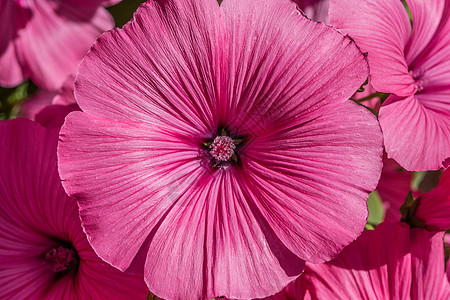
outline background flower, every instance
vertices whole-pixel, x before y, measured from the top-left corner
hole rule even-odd
[[[441,168],[445,159],[450,156],[450,4],[448,0],[427,1],[421,0],[407,0],[406,3],[410,10],[412,18],[411,23],[406,9],[402,1],[380,0],[367,1],[340,0],[331,0],[329,14],[331,24],[351,36],[362,50],[367,53],[370,66],[371,83],[378,92],[391,93],[382,105],[379,112],[379,120],[383,131],[385,148],[389,158],[393,158],[404,168],[409,171],[435,170]]]
[[[141,276],[125,274],[105,263],[92,250],[81,227],[76,202],[65,194],[58,175],[56,161],[56,149],[58,129],[46,129],[37,124],[24,118],[0,122],[0,147],[2,151],[0,158],[0,245],[0,299],[144,299],[148,292]]]
[[[35,84],[42,88],[50,90],[56,90],[61,86],[68,75],[76,70],[77,65],[86,53],[91,45],[101,33],[113,27],[114,22],[110,14],[100,5],[110,5],[120,1],[82,0],[71,0],[67,1],[57,0],[2,0],[0,4],[0,85],[9,87],[17,85],[26,79],[31,78]]]

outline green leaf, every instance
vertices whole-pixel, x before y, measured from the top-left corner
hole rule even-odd
[[[383,222],[385,214],[385,212],[381,198],[378,192],[376,190],[369,195],[369,199],[367,201],[369,213],[369,218],[368,216],[367,224],[372,226],[373,227],[377,225],[382,222]]]

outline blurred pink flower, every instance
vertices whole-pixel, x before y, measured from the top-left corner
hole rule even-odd
[[[368,52],[372,85],[378,92],[391,93],[380,108],[379,119],[383,132],[386,151],[389,157],[395,159],[401,166],[410,171],[433,170],[441,168],[445,159],[450,156],[450,8],[450,0],[406,0],[411,11],[413,31],[406,9],[401,1],[385,0],[331,0],[329,13],[330,23],[350,35],[364,52]]]
[[[120,1],[82,0],[0,0],[0,85],[8,87],[15,86],[26,79],[31,78],[35,84],[44,89],[57,90],[69,74],[75,71],[78,64],[88,50],[91,45],[101,33],[113,27],[114,23],[112,16],[101,5],[113,4]]]
[[[61,131],[59,149],[60,170],[66,192],[78,199],[82,223],[95,250],[105,260],[122,270],[142,272],[151,291],[163,298],[198,299],[226,296],[232,298],[264,297],[279,291],[302,272],[305,261],[322,262],[333,258],[362,232],[367,218],[366,199],[377,183],[381,171],[382,137],[375,116],[348,99],[368,76],[368,66],[365,58],[352,41],[328,26],[305,19],[289,0],[224,0],[220,7],[216,1],[173,0],[148,2],[140,7],[133,20],[121,29],[115,29],[101,36],[80,66],[75,83],[75,96],[83,112],[70,113]]]
[[[139,299],[144,299],[148,291],[142,277],[123,273],[104,262],[95,254],[87,240],[80,223],[76,201],[66,195],[61,185],[57,170],[56,157],[56,150],[58,135],[58,129],[46,129],[37,124],[24,118],[0,122],[0,148],[2,152],[0,160],[0,299]]]
[[[279,294],[274,297],[269,297],[268,300],[297,299],[366,299],[389,299],[393,300],[408,299],[434,299],[439,300],[450,299],[450,287],[445,270],[443,242],[443,233],[431,233],[423,229],[410,229],[406,225],[398,223],[382,223],[374,230],[365,231],[357,240],[345,248],[335,260],[322,264],[307,264],[305,270],[301,277]]]

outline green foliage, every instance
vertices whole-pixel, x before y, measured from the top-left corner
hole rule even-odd
[[[381,198],[377,191],[376,190],[370,194],[367,203],[368,204],[369,216],[367,222],[368,226],[374,227],[380,223],[384,221],[385,212],[383,207]]]

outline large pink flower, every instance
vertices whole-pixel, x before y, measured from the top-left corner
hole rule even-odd
[[[381,223],[374,231],[366,231],[354,242],[343,250],[335,260],[322,264],[307,264],[304,274],[280,294],[267,300],[300,299],[305,295],[313,299],[389,299],[393,300],[408,299],[416,300],[434,299],[439,300],[450,299],[450,287],[445,270],[443,242],[443,233],[431,233],[423,229],[411,229],[403,224],[397,223]]]
[[[450,154],[450,0],[406,0],[412,14],[412,27],[406,10],[401,1],[393,0],[331,0],[329,13],[330,23],[348,33],[368,55],[372,84],[378,92],[392,93],[381,106],[379,114],[380,123],[383,130],[386,152],[404,168],[411,171],[437,169],[443,166],[443,162]]]
[[[76,67],[91,45],[101,33],[113,27],[114,23],[111,15],[101,5],[108,5],[120,1],[90,0],[0,0],[0,85],[7,86],[15,86],[27,78],[30,78],[41,88],[54,90],[58,89],[69,74],[75,71]]]
[[[38,124],[25,119],[16,119],[0,123],[0,172],[0,299],[144,299],[148,291],[142,277],[123,273],[104,262],[96,255],[87,240],[80,223],[76,201],[66,195],[61,185],[57,170],[56,157],[56,148],[59,129],[45,129]]]
[[[78,199],[82,223],[95,250],[104,259],[122,270],[143,271],[150,290],[160,297],[184,299],[210,298],[221,295],[237,298],[263,297],[277,292],[300,274],[306,261],[319,262],[330,260],[362,232],[367,216],[366,198],[375,187],[381,170],[382,140],[380,128],[372,114],[348,99],[366,79],[369,70],[365,58],[352,41],[328,26],[305,19],[289,0],[270,0],[256,3],[252,0],[224,0],[219,8],[216,0],[147,1],[127,25],[102,35],[81,64],[75,84],[75,96],[83,112],[70,113],[61,132],[59,150],[60,171],[66,192]]]

